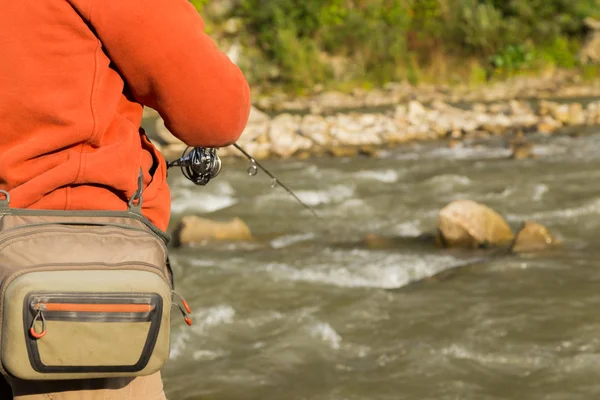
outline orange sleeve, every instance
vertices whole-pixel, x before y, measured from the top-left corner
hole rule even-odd
[[[177,137],[189,146],[222,147],[234,143],[242,133],[247,123],[251,106],[249,86],[241,70],[222,52],[204,31],[204,21],[188,0],[92,0],[89,12],[89,21],[102,43],[106,52],[124,78],[137,101],[156,110],[165,121],[165,126]]]

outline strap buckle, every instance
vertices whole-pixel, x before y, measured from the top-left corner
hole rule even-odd
[[[141,214],[142,203],[143,203],[142,197],[143,189],[143,171],[141,167],[138,178],[138,187],[136,191],[130,199],[128,203],[128,210]]]
[[[5,198],[1,199],[0,200],[0,207],[4,207],[8,209],[11,198],[9,192],[4,190],[0,190],[0,198],[3,197]]]

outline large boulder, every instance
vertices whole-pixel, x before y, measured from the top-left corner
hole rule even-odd
[[[491,246],[498,246],[509,243],[514,239],[513,232],[503,217],[498,213],[485,205],[469,200],[458,200],[452,202],[440,210],[436,224],[437,231],[440,244],[445,247],[456,247],[477,248]]]
[[[208,219],[193,215],[183,217],[174,230],[173,237],[173,242],[176,247],[197,244],[208,241],[243,241],[252,239],[252,235],[248,225],[237,217],[227,221],[219,221]]]

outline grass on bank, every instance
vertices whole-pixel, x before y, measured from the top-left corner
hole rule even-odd
[[[540,75],[558,69],[576,70],[585,79],[596,79],[600,68],[595,65],[579,65],[578,53],[588,33],[584,21],[585,17],[600,18],[600,0],[191,0],[207,22],[208,29],[217,36],[221,36],[224,25],[233,20],[239,21],[239,30],[233,35],[244,47],[244,56],[239,62],[251,84],[265,91],[282,89],[287,92],[302,95],[317,87],[347,91],[358,87],[368,89],[381,86],[388,82],[407,81],[412,84],[424,83],[453,85],[458,84],[480,85],[518,75]]]

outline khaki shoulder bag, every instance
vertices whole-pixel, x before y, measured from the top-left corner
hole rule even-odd
[[[0,190],[0,372],[6,376],[26,380],[56,380],[149,375],[161,369],[169,357],[171,305],[178,306],[189,325],[189,307],[180,296],[186,311],[174,300],[173,281],[167,254],[168,235],[155,227],[141,212],[141,187],[131,200],[127,211],[63,211],[10,208],[10,194]]]

